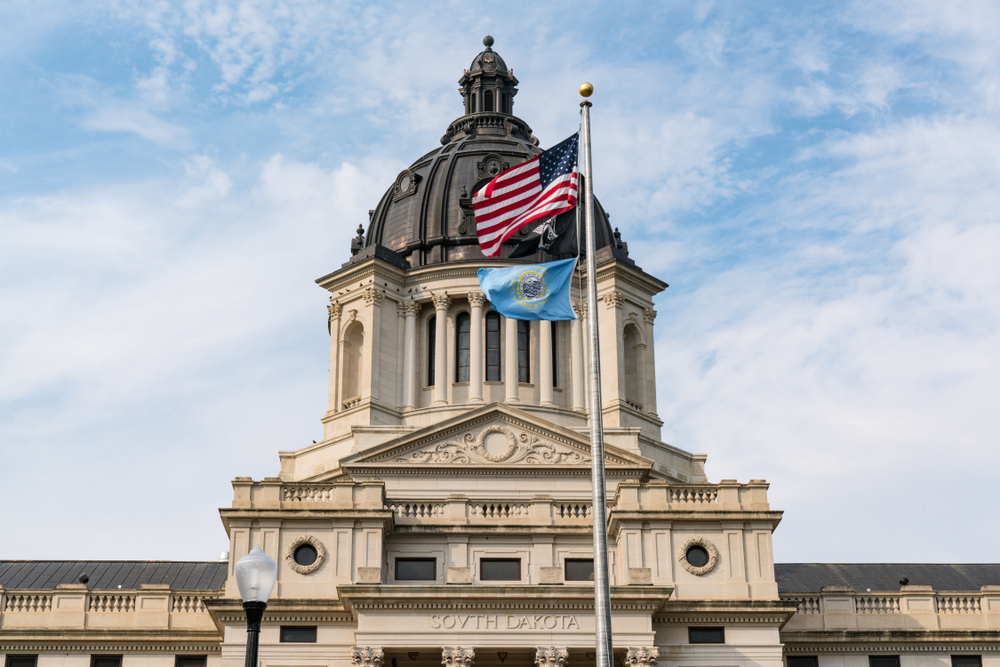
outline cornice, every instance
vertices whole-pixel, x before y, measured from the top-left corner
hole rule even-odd
[[[633,268],[617,260],[597,267],[596,273],[597,283],[612,278],[618,279],[651,294],[657,294],[665,290],[669,285],[665,282],[643,271],[637,267]],[[652,305],[652,301],[644,305]]]
[[[221,638],[215,643],[193,644],[171,643],[162,643],[140,644],[127,642],[119,643],[109,643],[105,642],[89,644],[85,642],[75,643],[32,643],[26,639],[23,643],[13,639],[0,643],[0,654],[12,651],[76,652],[91,653],[113,653],[118,652],[139,653],[143,652],[156,653],[216,653],[221,652]]]
[[[970,630],[966,631],[950,630],[905,630],[859,631],[844,630],[840,631],[805,631],[781,632],[781,640],[785,646],[785,651],[791,653],[876,653],[925,652],[995,652],[1000,638],[1000,631],[986,630]]]
[[[222,634],[208,630],[184,630],[100,629],[66,629],[4,628],[0,646],[0,653],[11,651],[37,651],[123,652],[192,653],[217,652],[221,650]]]
[[[377,277],[404,284],[407,275],[404,270],[394,266],[377,257],[373,257],[354,266],[340,269],[318,279],[315,282],[328,291],[332,292],[350,287],[357,281]],[[398,300],[402,295],[394,295]]]
[[[782,511],[762,511],[731,509],[733,510],[679,509],[621,510],[610,508],[608,512],[609,527],[617,528],[620,523],[630,521],[636,521],[640,522],[656,520],[680,522],[703,521],[713,522],[720,521],[754,521],[773,522],[775,526],[781,519]]]

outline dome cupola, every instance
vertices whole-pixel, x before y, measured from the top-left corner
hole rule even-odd
[[[467,114],[482,113],[498,113],[508,115],[513,115],[513,99],[516,94],[518,81],[508,69],[503,59],[491,48],[494,42],[493,38],[488,35],[482,40],[486,48],[475,57],[470,67],[459,80]]]

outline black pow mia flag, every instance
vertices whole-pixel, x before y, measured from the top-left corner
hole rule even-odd
[[[528,257],[542,251],[554,255],[574,255],[578,254],[576,208],[554,217],[550,217],[544,220],[516,247],[509,257],[514,258]]]

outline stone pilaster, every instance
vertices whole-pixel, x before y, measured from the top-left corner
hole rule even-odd
[[[552,337],[552,321],[542,320],[538,322],[540,327],[539,346],[539,374],[538,381],[540,389],[540,404],[544,406],[554,406],[553,397],[553,384]]]
[[[442,665],[445,667],[472,667],[474,663],[475,655],[474,649],[470,647],[443,647],[442,652]]]
[[[436,321],[435,330],[435,366],[434,405],[444,405],[448,404],[447,395],[448,384],[447,369],[448,351],[447,338],[447,310],[451,303],[451,299],[446,293],[432,296],[435,312]]]
[[[585,322],[585,304],[581,302],[573,302],[572,307],[577,318],[571,322],[571,385],[572,389],[571,406],[574,411],[585,412],[587,407],[585,391],[585,378],[586,374],[584,333],[586,329]]]
[[[332,296],[328,309],[328,324],[331,338],[330,343],[330,351],[328,397],[328,412],[339,412],[338,396],[339,377],[339,357],[340,325],[342,309],[341,304],[334,302]]]
[[[382,647],[372,647],[368,646],[360,647],[357,646],[352,648],[352,663],[353,667],[382,667],[383,663],[384,655]]]
[[[643,317],[645,325],[646,343],[646,359],[645,361],[647,370],[646,385],[646,398],[644,408],[647,413],[653,416],[657,416],[655,364],[655,352],[654,323],[657,313],[652,307],[644,308]]]
[[[560,647],[551,646],[547,647],[537,647],[535,659],[535,663],[536,667],[564,667],[568,659],[568,651],[566,647]]]
[[[505,372],[504,376],[505,390],[505,402],[515,404],[520,403],[518,387],[518,352],[517,329],[517,320],[505,317],[505,358],[504,362]]]
[[[470,371],[468,403],[483,403],[484,359],[483,330],[483,307],[486,301],[484,293],[479,292],[472,292],[467,297],[471,308],[470,321]]]
[[[405,303],[404,345],[403,402],[404,410],[415,409],[416,359],[416,316],[422,306],[413,300]]]

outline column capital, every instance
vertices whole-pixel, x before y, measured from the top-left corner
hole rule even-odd
[[[406,313],[406,303],[401,301],[396,303],[397,316],[405,317]]]
[[[650,307],[644,308],[643,315],[644,321],[648,324],[653,324],[654,321],[657,315],[657,311]]]
[[[414,316],[421,310],[421,305],[418,301],[410,301],[404,302],[404,306],[407,316]]]
[[[587,311],[587,306],[586,302],[580,301],[573,301],[572,304],[572,308],[574,312],[578,319],[585,319]]]
[[[432,301],[436,310],[446,310],[450,306],[451,302],[451,298],[445,293],[444,294],[432,295]]]
[[[474,664],[475,654],[474,649],[470,647],[442,647],[442,664],[446,667],[470,667]]]
[[[331,301],[328,307],[328,314],[331,319],[335,319],[341,316],[342,309],[342,305],[333,301],[331,296]]]
[[[468,294],[467,298],[471,306],[476,307],[482,307],[485,303],[486,299],[484,294],[481,292],[472,292]]]
[[[547,647],[537,647],[535,659],[535,665],[538,667],[564,667],[568,657],[568,651],[566,647],[560,647],[551,646]]]
[[[374,303],[376,305],[380,305],[385,297],[385,292],[376,288],[373,286],[368,286],[363,293],[363,298],[366,305],[370,306]]]
[[[382,667],[383,663],[384,654],[381,647],[357,646],[352,648],[352,663],[353,667]]]
[[[616,292],[610,292],[602,296],[607,308],[621,308],[625,301],[624,293]]]
[[[652,667],[657,664],[658,654],[658,647],[629,647],[626,655],[625,662],[626,667]]]

